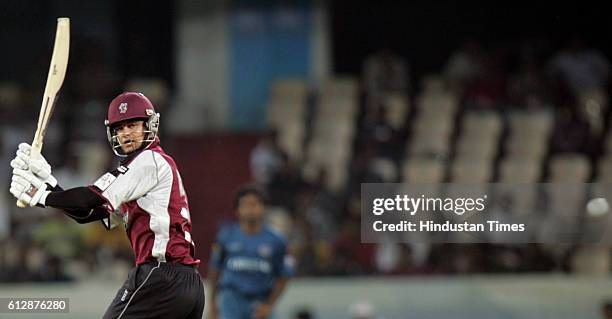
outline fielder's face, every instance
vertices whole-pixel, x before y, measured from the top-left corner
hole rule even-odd
[[[243,220],[249,223],[257,223],[261,221],[263,217],[264,211],[264,206],[259,197],[251,194],[241,197],[238,204],[238,211],[239,219]]]
[[[137,150],[142,146],[145,134],[145,129],[143,120],[133,120],[122,122],[117,124],[114,130],[116,135],[117,135],[120,146],[124,154],[128,154],[133,152]]]

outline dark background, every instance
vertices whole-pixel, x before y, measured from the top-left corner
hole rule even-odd
[[[406,58],[410,65],[413,80],[424,74],[438,71],[452,53],[467,38],[479,39],[486,45],[492,43],[507,50],[515,48],[517,41],[528,39],[541,43],[544,54],[555,52],[570,36],[578,34],[590,44],[604,52],[608,57],[612,56],[612,45],[608,30],[612,29],[608,10],[604,9],[604,2],[575,4],[558,2],[497,2],[413,1],[409,3],[392,1],[360,2],[338,0],[329,2],[332,60],[334,73],[359,75],[362,62],[366,56],[381,48],[388,48]],[[0,79],[22,79],[27,74],[46,74],[48,53],[51,49],[56,16],[65,15],[71,16],[74,31],[71,57],[91,62],[91,54],[112,63],[120,80],[132,76],[160,76],[174,88],[174,31],[177,5],[172,1],[151,2],[147,1],[44,1],[0,1],[0,17],[2,29],[0,40],[4,45],[0,56],[7,62],[0,73]],[[94,40],[99,52],[80,51],[78,47],[89,46]],[[23,72],[27,67],[41,69]],[[77,63],[71,60],[71,68]]]
[[[498,1],[477,2],[467,1],[415,1],[409,2],[382,1],[366,4],[356,4],[351,1],[338,0],[330,3],[331,20],[332,48],[335,73],[358,73],[363,59],[377,49],[386,47],[405,57],[415,76],[438,71],[452,52],[467,38],[476,38],[486,44],[506,45],[510,50],[517,41],[531,38],[547,46],[544,50],[551,53],[563,45],[563,41],[574,35],[580,35],[590,44],[600,49],[610,58],[612,51],[609,32],[612,26],[609,20],[609,11],[603,8],[603,2],[598,4],[582,2],[580,6],[571,3],[534,1],[530,2]]]

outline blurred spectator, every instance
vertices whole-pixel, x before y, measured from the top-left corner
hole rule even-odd
[[[509,102],[515,107],[531,110],[544,108],[548,103],[548,93],[546,83],[543,77],[536,57],[532,54],[526,53],[521,56],[521,60],[517,72],[510,76],[508,84],[508,94]]]
[[[298,275],[316,275],[320,274],[318,264],[317,245],[312,226],[302,218],[294,221],[295,229],[289,238],[295,248],[295,253],[297,262],[296,273]]]
[[[424,269],[420,269],[416,264],[412,248],[409,244],[403,243],[391,243],[385,242],[377,245],[376,256],[376,265],[379,273],[395,275],[408,275],[422,273]]]
[[[366,92],[370,94],[377,95],[394,92],[406,93],[409,88],[408,66],[404,60],[389,49],[384,49],[373,54],[366,58],[363,64],[363,78]]]
[[[593,138],[590,133],[590,127],[588,122],[576,108],[562,108],[557,113],[557,118],[553,129],[551,145],[551,151],[554,153],[578,153],[591,154]]]
[[[612,301],[605,301],[602,308],[603,319],[612,319]]]
[[[295,208],[295,197],[299,190],[304,185],[297,169],[291,165],[291,163],[287,154],[281,152],[278,153],[280,161],[279,167],[269,169],[274,170],[268,178],[267,193],[270,205],[275,206],[281,206],[293,212]]]
[[[570,90],[576,96],[585,91],[607,87],[611,69],[610,63],[601,52],[593,48],[588,47],[580,36],[573,35],[565,47],[552,58],[549,67],[552,74],[555,80],[560,81],[561,86]]]
[[[253,150],[251,153],[250,164],[251,168],[251,172],[256,182],[260,185],[266,186],[279,171],[282,167],[283,163],[283,153],[277,141],[277,131],[273,130],[266,134]]]
[[[506,76],[504,72],[503,65],[505,54],[501,49],[483,58],[481,63],[479,72],[472,74],[470,78],[464,81],[463,97],[467,108],[474,109],[494,109],[500,106],[501,103],[505,102],[506,96]]]
[[[401,141],[399,132],[392,127],[386,120],[387,107],[381,103],[377,103],[374,107],[366,109],[366,112],[362,126],[359,133],[360,133],[362,140],[360,147],[361,150],[365,150],[372,151],[372,155],[384,157],[392,159],[398,159],[401,148]]]
[[[472,81],[476,76],[482,72],[484,68],[482,64],[485,55],[486,55],[481,43],[477,39],[471,38],[465,40],[460,48],[451,55],[445,67],[444,73],[450,89],[457,93],[461,93],[467,83]]]
[[[414,274],[427,273],[429,270],[425,268],[421,268],[417,263],[414,250],[412,246],[408,244],[402,244],[398,246],[400,249],[398,262],[395,268],[392,272],[392,274],[397,275],[410,275]]]

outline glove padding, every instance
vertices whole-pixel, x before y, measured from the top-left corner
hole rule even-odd
[[[20,169],[14,169],[11,184],[10,191],[17,200],[22,201],[33,207],[39,205],[45,206],[45,200],[50,191],[47,190],[47,184],[29,171]]]
[[[57,181],[55,177],[51,174],[51,167],[41,153],[38,158],[34,159],[30,158],[30,154],[31,146],[26,143],[22,143],[18,145],[18,149],[16,152],[16,157],[10,162],[12,169],[30,170],[33,174],[39,178],[45,183],[49,184],[51,187],[55,187],[57,185]]]

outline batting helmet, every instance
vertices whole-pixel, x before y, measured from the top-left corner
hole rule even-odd
[[[156,113],[153,105],[148,98],[141,93],[131,92],[126,92],[121,94],[111,101],[108,110],[107,118],[105,122],[108,140],[115,154],[121,156],[127,156],[127,154],[123,154],[115,129],[116,124],[128,120],[142,119],[145,124],[145,137],[142,143],[149,142],[148,146],[156,139],[159,126],[159,113]]]

